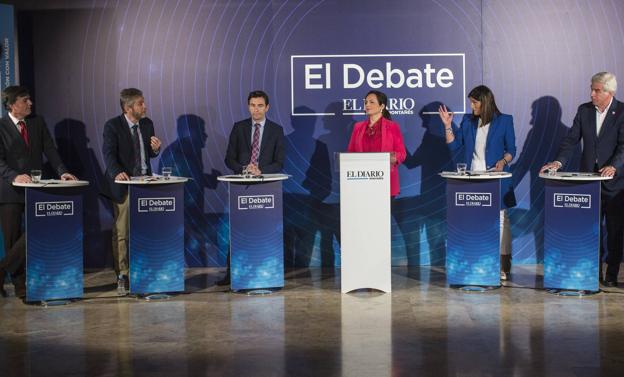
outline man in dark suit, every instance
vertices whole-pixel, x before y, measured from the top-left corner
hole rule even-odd
[[[127,185],[115,183],[115,181],[127,181],[132,176],[138,176],[151,175],[150,158],[156,157],[160,150],[161,142],[154,134],[153,122],[145,117],[147,109],[143,94],[139,89],[129,88],[120,91],[120,103],[122,114],[107,121],[104,127],[102,148],[106,167],[105,175],[107,183],[103,193],[112,200],[114,215],[114,222],[112,230],[112,246],[115,271],[117,275],[117,290],[119,295],[126,295],[129,283],[128,276],[129,271],[128,257],[129,207]]]
[[[22,229],[22,219],[24,212],[24,189],[13,185],[13,183],[31,183],[30,173],[32,169],[41,170],[43,165],[43,153],[56,173],[64,180],[77,180],[74,176],[68,173],[66,168],[63,164],[45,123],[42,118],[37,116],[28,118],[32,111],[32,102],[27,88],[22,86],[9,86],[2,93],[2,104],[8,114],[0,119],[0,221],[4,238],[5,257],[0,261],[0,295],[7,296],[3,286],[5,279],[6,273],[10,273],[15,287],[15,294],[19,297],[25,297],[25,239]]]
[[[624,243],[624,104],[614,98],[617,88],[616,76],[608,72],[600,72],[593,76],[591,82],[591,102],[585,103],[579,106],[573,125],[562,142],[556,160],[543,166],[540,172],[552,169],[557,170],[568,163],[578,143],[583,140],[583,147],[580,170],[586,172],[596,172],[613,179],[603,182],[601,191],[603,216],[605,217],[607,236],[607,270],[604,279],[604,284],[611,287],[617,286],[617,281]]]
[[[269,102],[268,95],[262,91],[252,91],[248,97],[248,108],[252,117],[235,123],[230,134],[225,160],[225,165],[237,174],[241,174],[244,170],[254,175],[277,173],[282,170],[284,159],[283,131],[282,127],[266,118],[266,114],[269,109]],[[255,144],[259,148],[254,152]]]
[[[252,91],[248,96],[248,107],[251,117],[235,123],[230,134],[225,160],[225,165],[237,174],[245,173],[255,175],[278,173],[282,170],[284,161],[284,136],[282,127],[266,118],[266,114],[269,109],[269,97],[264,91]],[[228,266],[225,278],[217,282],[218,285],[228,285],[230,281],[230,260],[228,255]]]

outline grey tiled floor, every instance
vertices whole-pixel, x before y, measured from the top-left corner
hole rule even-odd
[[[541,289],[541,268],[537,266],[514,266],[513,281],[506,287],[480,294],[468,293],[446,287],[444,269],[433,267],[413,268],[393,267],[393,292],[389,294],[366,291],[341,295],[339,270],[299,269],[286,272],[286,288],[267,296],[253,296],[231,293],[213,284],[222,274],[220,268],[188,269],[187,274],[187,292],[164,301],[151,302],[131,297],[116,298],[113,271],[88,272],[85,276],[85,299],[66,306],[44,308],[25,304],[14,298],[0,299],[0,376],[282,376],[624,376],[624,291],[616,288],[582,299],[553,296]]]

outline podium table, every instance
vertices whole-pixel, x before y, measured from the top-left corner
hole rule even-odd
[[[511,173],[503,172],[474,172],[468,171],[463,175],[453,172],[441,172],[441,176],[447,179],[447,255],[446,260],[447,282],[451,286],[500,287],[500,180],[512,177]]]
[[[160,176],[148,176],[144,177],[133,177],[128,181],[115,181],[116,183],[128,185],[129,205],[129,267],[130,293],[141,295],[160,293],[184,291],[184,184],[188,179],[184,177],[171,177],[167,179]]]
[[[284,261],[283,226],[282,181],[288,179],[289,175],[281,174],[265,174],[260,176],[227,175],[218,177],[218,180],[228,184],[229,198],[230,267],[231,275],[231,287],[232,291],[247,290],[257,290],[265,288],[280,288],[284,286]]]
[[[341,246],[341,292],[346,293],[356,289],[373,288],[385,292],[391,292],[391,230],[390,207],[390,153],[340,153],[340,212]]]
[[[83,197],[82,190],[89,182],[83,181],[41,180],[37,183],[14,183],[12,185],[25,188],[26,290],[26,302],[72,299],[83,297]]]
[[[545,179],[544,248],[544,287],[548,289],[578,291],[582,293],[599,292],[600,239],[601,209],[601,181],[612,179],[592,173],[559,172],[554,175],[540,174],[541,178]]]

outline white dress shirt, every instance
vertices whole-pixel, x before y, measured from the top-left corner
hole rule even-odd
[[[475,171],[485,171],[487,170],[485,153],[486,147],[487,138],[490,126],[490,122],[484,126],[477,127],[477,131],[475,143],[470,170]],[[481,120],[479,120],[479,125],[481,124]]]

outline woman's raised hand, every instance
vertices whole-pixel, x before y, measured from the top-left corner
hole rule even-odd
[[[450,112],[449,112],[445,105],[441,104],[438,110],[439,111],[439,115],[446,129],[451,128],[454,113]]]

